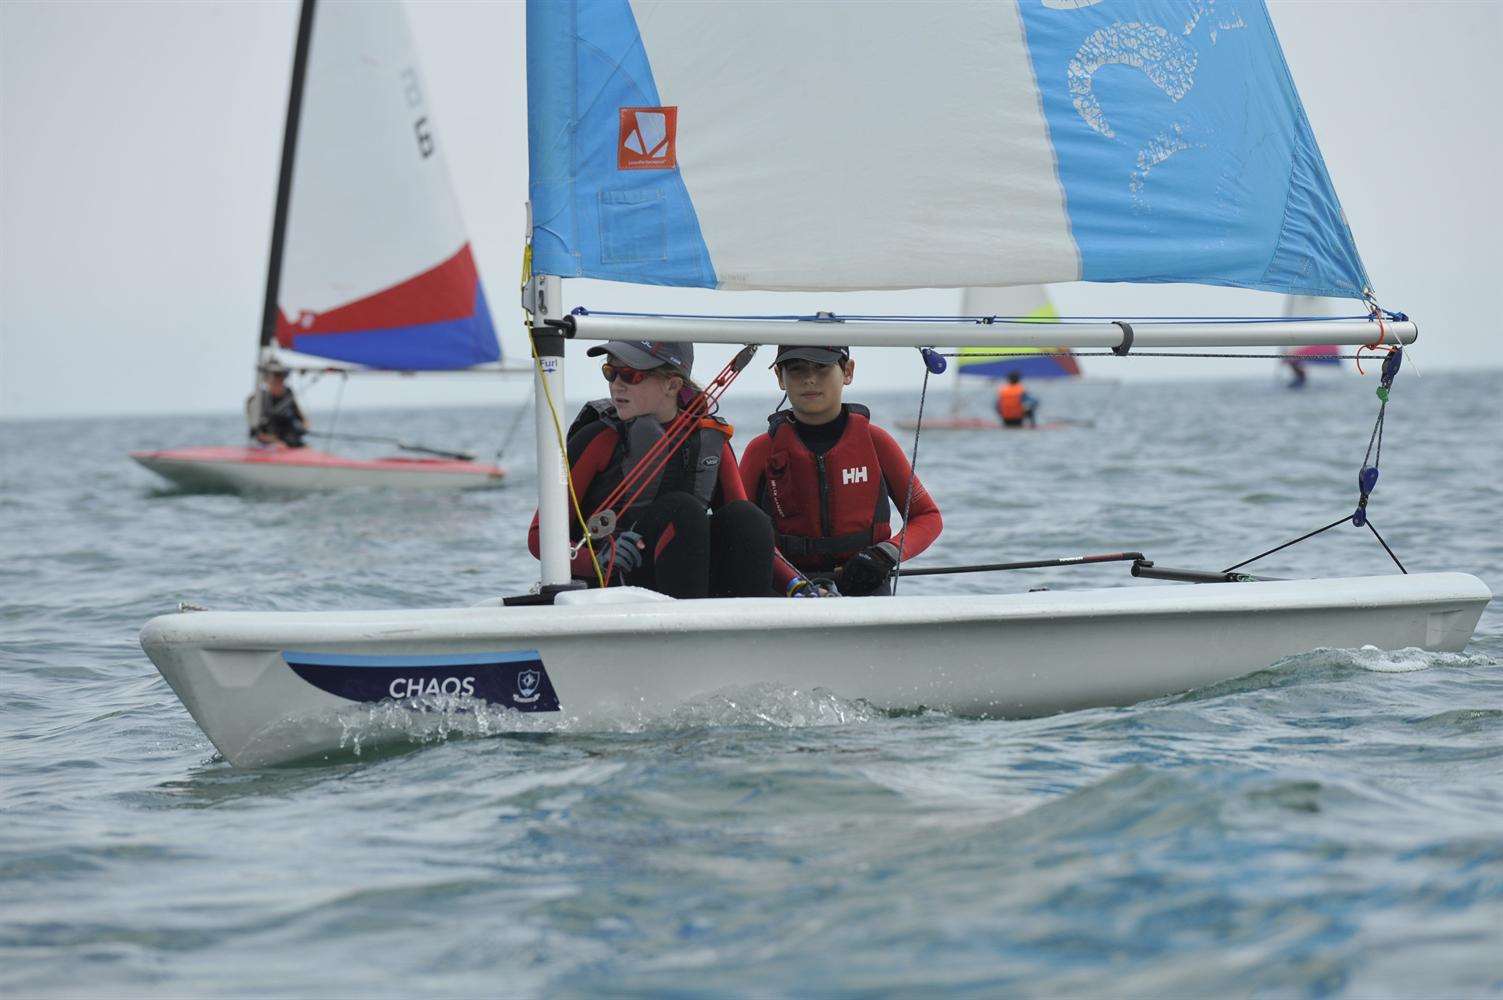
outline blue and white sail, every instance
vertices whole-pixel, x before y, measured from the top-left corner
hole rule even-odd
[[[1261,0],[1001,0],[863,4],[828,0],[782,3],[663,0],[530,0],[528,15],[529,126],[534,267],[541,274],[654,284],[749,289],[851,289],[994,286],[1074,281],[1193,282],[1323,296],[1361,297],[1369,283]]]

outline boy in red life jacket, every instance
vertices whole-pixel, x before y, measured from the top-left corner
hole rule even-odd
[[[842,594],[856,596],[891,593],[891,574],[898,563],[922,552],[939,536],[943,523],[938,507],[915,476],[900,446],[888,433],[871,423],[865,406],[842,403],[843,388],[853,380],[854,364],[847,347],[784,346],[772,366],[791,406],[770,416],[768,432],[749,443],[739,466],[747,495],[772,517],[779,551],[804,575],[833,579]],[[907,505],[908,521],[894,540],[891,524],[895,510],[899,517]]]

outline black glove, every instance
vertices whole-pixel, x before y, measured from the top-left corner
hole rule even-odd
[[[611,548],[601,553],[606,566],[611,568],[614,576],[622,581],[642,565],[644,547],[642,535],[632,531],[622,531],[612,541]],[[613,556],[610,549],[614,550]]]
[[[847,560],[842,569],[839,584],[841,593],[850,596],[863,596],[872,594],[882,588],[890,577],[898,562],[898,548],[890,542],[882,542],[862,550]]]

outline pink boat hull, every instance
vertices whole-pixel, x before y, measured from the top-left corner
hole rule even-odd
[[[368,460],[346,458],[306,448],[210,446],[134,453],[129,456],[146,468],[180,486],[191,489],[222,490],[241,492],[310,492],[363,488],[426,489],[448,490],[498,487],[506,473],[500,467],[451,459],[390,457]]]

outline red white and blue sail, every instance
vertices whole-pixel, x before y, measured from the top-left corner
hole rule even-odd
[[[975,348],[961,348],[956,364],[957,375],[1001,379],[1014,372],[1025,378],[1034,379],[1079,377],[1081,373],[1077,359],[1066,349],[1005,348],[999,347]],[[969,288],[964,291],[961,312],[965,317],[1012,319],[1040,323],[1056,323],[1059,319],[1057,311],[1045,287],[1028,285],[999,288]]]
[[[1333,343],[1289,348],[1283,352],[1283,356],[1305,366],[1315,365],[1320,366],[1342,367],[1340,356],[1341,348]],[[1286,319],[1330,319],[1330,314],[1323,300],[1307,296],[1291,296],[1286,298],[1283,313]]]
[[[472,252],[452,189],[442,143],[421,77],[413,41],[399,3],[318,3],[314,8],[288,201],[284,254],[277,287],[275,337],[281,348],[375,368],[402,370],[460,369],[499,360],[500,350]]]
[[[528,12],[529,129],[535,271],[650,284],[769,289],[827,289],[994,286],[1075,281],[1192,282],[1326,296],[1361,297],[1368,281],[1262,1],[1252,0],[1006,0],[858,3],[830,0],[771,3],[730,0],[531,0]]]

